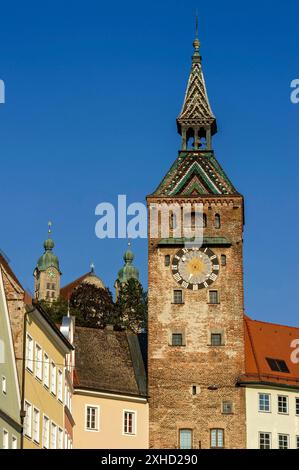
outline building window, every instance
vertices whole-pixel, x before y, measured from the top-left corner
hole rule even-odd
[[[230,401],[223,401],[222,406],[222,413],[225,414],[233,414],[233,403]]]
[[[271,449],[271,434],[266,432],[260,432],[259,435],[259,448],[262,449]]]
[[[222,429],[211,429],[210,432],[211,448],[223,448],[224,446],[224,430]]]
[[[50,291],[47,290],[46,293],[46,298],[49,299],[50,297]]]
[[[180,443],[180,449],[192,449],[192,430],[188,429],[180,429],[179,433]]]
[[[51,422],[51,438],[50,445],[51,449],[56,449],[57,447],[57,427],[55,423]]]
[[[63,449],[63,430],[60,428],[58,428],[58,443],[57,445],[58,449]]]
[[[260,393],[259,396],[259,411],[262,412],[270,412],[270,394]]]
[[[62,403],[63,399],[63,375],[62,370],[59,369],[58,372],[58,398]]]
[[[205,214],[203,214],[203,228],[206,228],[207,226],[207,215]]]
[[[9,435],[7,430],[3,429],[3,437],[2,448],[5,449],[9,449]]]
[[[165,255],[165,266],[168,267],[170,266],[170,255]]]
[[[210,290],[212,291],[209,291],[209,303],[212,304],[219,304],[219,296],[218,291],[214,290]]]
[[[183,346],[183,337],[182,333],[173,333],[172,336],[172,345],[175,346]]]
[[[49,424],[50,422],[48,417],[44,415],[43,418],[43,448],[49,449]]]
[[[51,362],[51,393],[55,395],[56,395],[56,366],[54,362]]]
[[[33,411],[33,438],[36,443],[39,443],[40,439],[40,413],[38,409],[34,408]]]
[[[215,217],[215,228],[218,229],[221,227],[221,219],[219,214],[216,214]]]
[[[176,214],[171,214],[170,219],[170,227],[171,229],[175,229],[177,226],[177,221]]]
[[[278,448],[281,449],[289,449],[289,436],[284,434],[278,434]]]
[[[12,438],[12,444],[11,448],[13,449],[17,449],[17,440],[16,436],[13,435]]]
[[[56,287],[55,283],[52,283],[52,290],[55,290],[56,288]]]
[[[28,334],[27,333],[26,340],[26,365],[27,369],[33,372],[33,341],[32,337]]]
[[[7,393],[7,384],[6,377],[4,376],[2,376],[1,384],[3,385],[1,385],[2,389],[2,392],[5,396]]]
[[[47,289],[50,290],[51,289],[50,284],[51,283],[47,283]]]
[[[283,414],[288,414],[288,398],[287,396],[283,396],[279,395],[278,398],[278,413]]]
[[[32,436],[32,407],[30,403],[26,401],[25,400],[24,409],[25,413],[24,424],[24,433],[27,437],[31,438]]]
[[[299,449],[299,436],[296,436],[296,449]]]
[[[174,290],[173,294],[173,298],[174,304],[182,304],[183,302],[183,295],[182,290]]]
[[[197,386],[196,385],[192,385],[192,394],[193,396],[197,395]]]
[[[227,260],[226,255],[221,255],[221,266],[226,266],[227,262]]]
[[[86,429],[92,431],[99,431],[99,408],[97,407],[91,406],[87,406],[86,409]]]
[[[136,432],[136,422],[135,424],[136,418],[136,413],[132,411],[124,411],[124,434],[135,434]]]
[[[211,336],[211,345],[214,346],[221,346],[222,344],[222,335],[219,333],[212,333]]]
[[[299,416],[299,398],[296,398],[295,403],[296,411],[296,415]]]
[[[43,371],[44,384],[48,389],[49,387],[49,357],[45,352],[44,354],[44,373]]]
[[[40,346],[36,343],[35,346],[35,373],[36,377],[40,380],[42,380],[42,350]]]

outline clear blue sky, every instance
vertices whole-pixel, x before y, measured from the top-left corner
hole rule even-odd
[[[246,310],[253,318],[298,325],[298,270],[299,260],[298,237],[299,106],[290,103],[290,81],[299,77],[299,5],[297,1],[178,1],[73,1],[63,2],[55,0],[40,2],[30,0],[26,2],[2,2],[0,37],[0,78],[6,83],[6,105],[0,105],[1,199],[1,218],[0,247],[9,256],[13,268],[26,288],[33,289],[32,273],[47,233],[47,220],[53,220],[53,235],[63,274],[63,285],[86,272],[93,260],[97,272],[111,289],[126,246],[125,240],[98,240],[94,233],[96,204],[103,201],[115,202],[117,194],[127,194],[129,202],[144,200],[145,195],[153,191],[176,157],[180,141],[176,131],[175,119],[180,109],[190,68],[194,30],[194,11],[199,9],[203,64],[210,100],[218,121],[219,132],[214,141],[216,155],[237,188],[246,197],[245,263]],[[143,284],[147,282],[147,241],[138,239],[133,245]]]

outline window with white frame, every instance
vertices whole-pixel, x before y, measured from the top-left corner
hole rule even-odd
[[[281,449],[289,449],[289,435],[283,434],[278,434],[278,448]]]
[[[278,398],[278,413],[283,414],[288,414],[288,397],[286,396],[279,395]]]
[[[295,405],[296,411],[296,415],[299,416],[299,397],[295,399]]]
[[[267,432],[260,432],[259,435],[259,448],[262,449],[271,449],[271,433]]]
[[[51,362],[51,394],[52,392],[55,396],[56,394],[56,366],[54,362]]]
[[[58,428],[58,433],[57,448],[59,449],[63,449],[63,430],[60,428]]]
[[[299,436],[296,436],[296,449],[299,449]]]
[[[179,445],[180,449],[192,449],[192,430],[188,429],[180,429],[179,432]]]
[[[42,349],[36,342],[35,345],[35,373],[36,377],[40,380],[42,380]]]
[[[57,427],[55,423],[53,422],[51,422],[51,433],[50,448],[52,449],[56,449],[57,447]]]
[[[24,408],[25,413],[24,424],[24,433],[27,437],[31,438],[32,436],[32,406],[29,402],[25,401]]]
[[[48,417],[44,415],[43,418],[43,448],[49,449],[49,426],[50,422]]]
[[[124,413],[123,422],[124,420],[124,434],[128,434],[132,435],[136,434],[136,412],[132,411],[129,411],[125,410]]]
[[[7,393],[7,384],[6,377],[4,376],[2,376],[1,382],[2,392],[5,396]]]
[[[33,440],[37,443],[41,442],[40,441],[40,413],[38,409],[34,407],[33,410]]]
[[[259,411],[262,412],[269,412],[271,411],[270,406],[270,394],[264,393],[259,393]]]
[[[7,430],[5,429],[3,429],[3,436],[2,440],[3,440],[2,444],[2,448],[5,449],[9,449],[9,435]]]
[[[13,449],[17,449],[17,437],[13,435],[12,438],[12,443],[11,448]]]
[[[99,429],[99,408],[94,406],[87,406],[86,409],[86,429],[89,430],[94,431],[98,431]]]
[[[224,446],[224,430],[222,429],[211,429],[210,432],[210,438],[211,448],[223,448]]]
[[[63,373],[61,369],[59,369],[58,372],[58,388],[57,392],[58,398],[62,403],[63,399]]]
[[[50,367],[49,362],[49,357],[46,352],[45,354],[44,352],[44,365],[43,378],[45,387],[49,388],[49,371]]]
[[[28,334],[26,336],[26,368],[32,372],[33,372],[33,341],[32,337]]]

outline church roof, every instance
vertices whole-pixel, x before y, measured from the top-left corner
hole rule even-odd
[[[76,378],[75,387],[80,388],[99,391],[136,396],[142,396],[146,397],[147,393],[146,388],[146,378],[144,365],[137,335],[127,333],[123,331],[113,331],[105,329],[95,329],[83,327],[76,327],[75,331],[74,340],[76,355]]]
[[[60,292],[60,296],[66,299],[69,299],[76,288],[84,282],[96,285],[98,287],[105,288],[105,286],[102,280],[91,270],[92,271],[90,271],[61,288]]]
[[[169,196],[173,197],[184,196],[196,196],[213,194],[220,195],[239,194],[216,159],[213,151],[187,151],[180,151],[179,155],[170,169],[156,190],[151,196]]]
[[[265,383],[299,388],[299,363],[292,362],[292,353],[295,349],[291,345],[292,341],[299,338],[299,328],[253,320],[245,316],[245,375],[241,378],[241,382],[252,383]],[[276,361],[282,361],[278,365]]]

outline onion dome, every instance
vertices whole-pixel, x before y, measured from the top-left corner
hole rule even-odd
[[[132,264],[134,259],[134,255],[131,249],[131,245],[132,244],[128,243],[128,248],[125,253],[123,257],[125,263],[123,267],[119,270],[117,280],[122,284],[127,282],[131,279],[135,279],[139,281],[139,272],[137,268]]]

